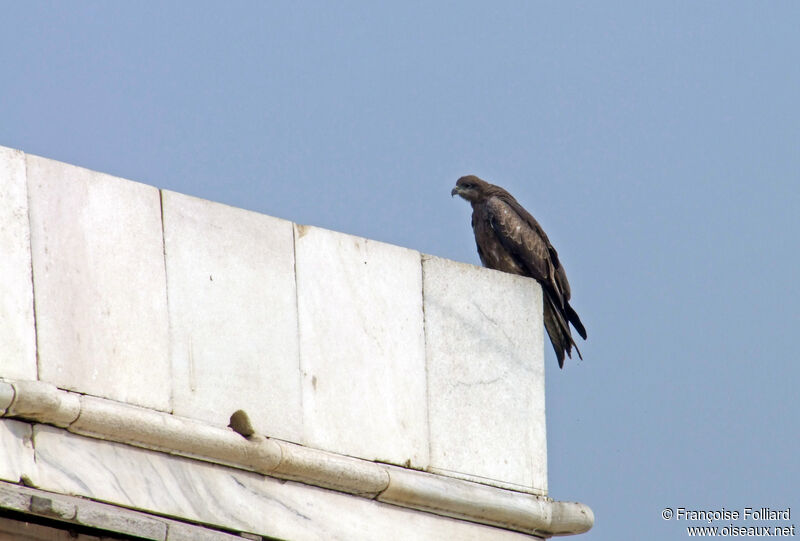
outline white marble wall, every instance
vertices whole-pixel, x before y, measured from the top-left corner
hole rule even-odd
[[[351,456],[425,468],[428,463],[428,438],[420,253],[411,250],[309,226],[296,226],[297,283],[305,430],[308,445]]]
[[[245,409],[262,432],[278,438],[303,443],[303,428],[298,347],[293,235],[291,222],[163,190],[163,216],[170,322],[174,413],[224,426],[233,410]]]
[[[39,378],[60,387],[161,410],[170,409],[169,339],[159,191],[155,188],[51,160],[27,155],[27,172],[39,369]]]
[[[544,494],[547,489],[541,301],[540,289],[532,281],[442,259],[422,257],[417,251],[243,211],[0,147],[0,247],[12,255],[0,261],[0,318],[13,323],[0,325],[0,378],[44,380],[62,388],[186,416],[220,426],[235,409],[245,408],[260,433],[328,451]]]
[[[36,360],[30,249],[30,240],[26,178],[25,155],[19,151],[0,147],[0,255],[0,322],[0,375],[10,378],[36,379]]]
[[[430,427],[431,471],[543,494],[547,494],[547,474],[543,356],[542,303],[541,289],[533,280],[434,257],[426,257],[423,263],[428,396]]]
[[[32,440],[32,429],[30,424],[10,419],[0,419],[0,480],[19,482],[22,477],[28,478],[35,474],[34,451]]]
[[[532,538],[523,534],[415,511],[289,481],[284,481],[165,454],[77,436],[56,428],[36,424],[34,433],[38,471],[37,486],[44,490],[86,497],[100,501],[115,502],[126,507],[184,518],[229,529],[294,540],[448,539],[512,541]]]
[[[0,539],[18,541],[23,540],[74,541],[108,539],[105,534],[109,532],[155,541],[242,541],[243,537],[200,525],[182,522],[168,518],[122,508],[112,504],[106,504],[79,497],[63,495],[38,489],[0,481]],[[7,516],[6,511],[20,513],[49,519],[48,525],[17,521]],[[75,526],[91,529],[85,534],[75,534]]]

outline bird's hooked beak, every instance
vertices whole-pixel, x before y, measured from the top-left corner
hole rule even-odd
[[[458,194],[460,195],[460,188],[459,186],[455,186],[451,191],[451,197],[452,197]]]

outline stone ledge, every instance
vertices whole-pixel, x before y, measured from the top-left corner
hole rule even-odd
[[[156,541],[229,541],[242,540],[240,536],[130,510],[77,497],[58,494],[4,482],[0,482],[0,509],[26,514],[115,533],[132,535],[136,537]]]
[[[260,436],[245,439],[235,432],[177,416],[103,399],[62,390],[50,384],[36,381],[0,381],[0,397],[14,396],[4,415],[57,426],[78,434],[225,465],[274,477],[286,479],[380,501],[402,507],[540,536],[579,534],[589,530],[594,520],[591,510],[581,503],[556,502],[551,499],[339,455]]]
[[[376,498],[381,501],[456,518],[524,532],[538,536],[569,535],[586,532],[593,525],[594,517],[590,507],[576,502],[559,502],[551,499],[421,472],[389,466],[390,485]]]

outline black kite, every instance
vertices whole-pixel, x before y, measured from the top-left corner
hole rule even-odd
[[[536,279],[543,291],[544,323],[557,357],[559,365],[563,369],[565,354],[570,357],[573,345],[582,360],[581,354],[571,335],[569,324],[586,340],[587,333],[578,315],[569,304],[571,293],[565,271],[559,260],[558,255],[539,223],[503,188],[491,184],[473,175],[460,178],[451,192],[453,196],[457,194],[472,204],[472,224],[480,260],[485,267]]]

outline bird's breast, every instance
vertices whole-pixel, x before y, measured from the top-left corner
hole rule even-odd
[[[489,222],[484,220],[477,220],[474,223],[476,241],[478,245],[482,263],[485,267],[510,273],[515,274],[525,275],[524,269],[518,263],[511,253],[505,248]]]

